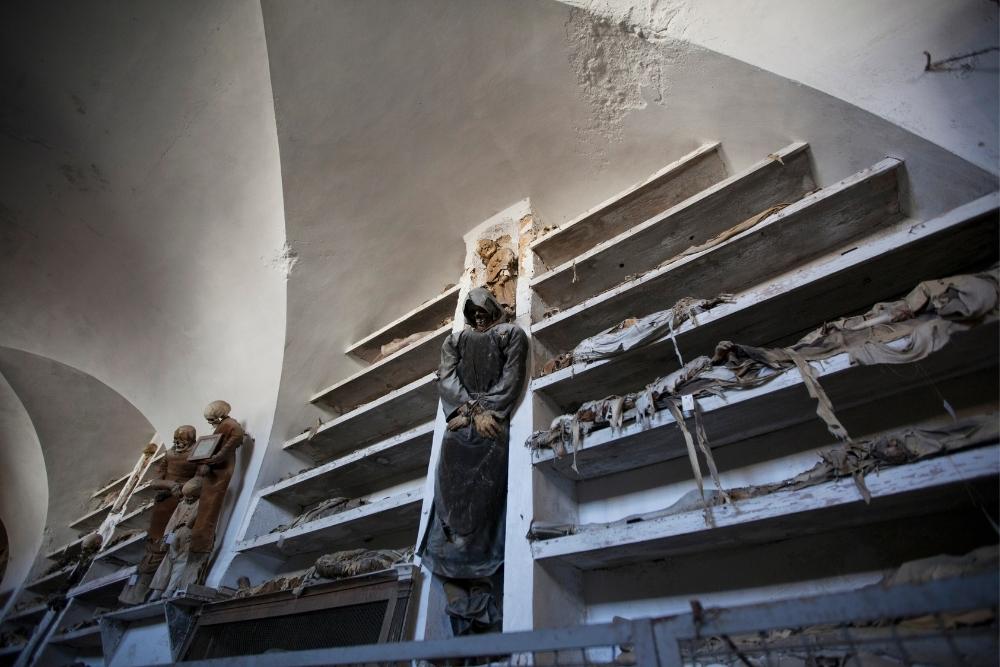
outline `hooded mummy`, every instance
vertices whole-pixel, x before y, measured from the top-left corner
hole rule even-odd
[[[495,439],[479,434],[471,421],[461,428],[446,431],[437,470],[433,510],[421,556],[425,564],[437,575],[451,579],[475,579],[495,575],[503,562],[509,419],[522,388],[526,371],[527,337],[518,326],[502,322],[504,311],[490,292],[482,288],[471,289],[462,310],[469,328],[450,335],[443,344],[439,372],[439,391],[448,418],[484,410],[492,412],[501,428]],[[485,312],[487,321],[477,329],[475,316],[478,309]]]

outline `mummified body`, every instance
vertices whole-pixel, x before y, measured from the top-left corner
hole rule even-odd
[[[449,599],[448,610],[456,634],[497,629],[501,614],[495,591],[504,555],[509,418],[523,385],[528,341],[519,326],[503,323],[503,309],[487,289],[475,288],[469,294],[463,309],[469,328],[448,337],[442,348],[439,391],[449,420],[438,465],[432,515],[422,554],[424,563],[436,574],[444,578]]]
[[[196,440],[196,432],[194,426],[184,425],[175,430],[172,448],[167,450],[159,465],[158,474],[151,484],[158,492],[154,502],[145,544],[145,553],[137,568],[137,574],[135,582],[125,587],[119,599],[126,604],[140,604],[145,601],[150,583],[166,552],[166,546],[162,544],[165,529],[181,498],[181,490],[184,484],[195,476],[199,464],[188,461],[188,456]]]
[[[198,516],[192,530],[191,552],[208,554],[213,550],[218,523],[226,493],[236,465],[236,449],[242,445],[244,438],[244,430],[237,421],[230,416],[231,407],[226,401],[214,401],[206,407],[204,415],[209,424],[215,427],[214,434],[222,434],[215,455],[204,461],[198,472],[203,476],[203,485]]]
[[[199,512],[199,499],[202,489],[201,477],[194,477],[183,485],[183,498],[178,504],[165,529],[163,541],[166,551],[150,584],[151,600],[156,600],[165,595],[169,597],[174,591],[199,582],[203,571],[207,554],[191,552],[192,538],[192,530]]]

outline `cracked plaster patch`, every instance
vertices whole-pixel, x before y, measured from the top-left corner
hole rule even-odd
[[[592,110],[590,126],[578,129],[585,135],[598,134],[610,140],[620,140],[624,119],[630,112],[646,108],[649,102],[664,105],[669,87],[668,69],[680,58],[679,42],[665,36],[666,27],[674,14],[664,8],[654,13],[650,13],[637,20],[634,9],[616,13],[603,6],[609,4],[577,0],[566,23],[566,37],[569,48],[569,59],[582,91]]]
[[[269,267],[280,272],[287,281],[299,259],[298,252],[286,242],[278,252],[267,261]]]

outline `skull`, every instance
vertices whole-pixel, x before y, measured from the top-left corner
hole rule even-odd
[[[204,411],[204,417],[211,425],[217,425],[223,421],[229,414],[231,410],[231,406],[225,401],[219,399],[208,404]]]
[[[196,441],[196,432],[195,427],[188,425],[182,425],[176,429],[173,436],[174,450],[178,452],[182,452],[188,449]]]
[[[182,488],[182,493],[185,499],[192,500],[199,498],[202,490],[202,480],[198,477],[193,477],[184,484]]]

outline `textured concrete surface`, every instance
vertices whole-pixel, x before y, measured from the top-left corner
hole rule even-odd
[[[0,241],[0,345],[50,358],[96,378],[130,401],[168,442],[176,425],[189,423],[206,432],[201,408],[215,398],[226,398],[251,435],[267,442],[282,358],[286,269],[292,260],[285,253],[278,153],[260,7],[251,1],[219,0],[184,5],[118,2],[5,5],[0,12]],[[89,445],[87,467],[117,467],[120,451]],[[21,472],[7,467],[0,470],[0,487]],[[244,465],[253,466],[263,447],[244,452]],[[106,418],[96,405],[85,404],[95,422]],[[58,421],[63,415],[47,413],[44,421]]]
[[[0,592],[16,589],[28,574],[42,541],[49,498],[48,484],[42,450],[30,418],[14,391],[0,374],[0,472],[0,518],[6,530],[9,550],[8,561],[3,580],[0,580]],[[0,604],[0,614],[4,610]]]
[[[311,393],[354,373],[361,365],[343,354],[343,349],[456,281],[461,271],[461,234],[512,202],[528,196],[543,225],[560,224],[708,141],[719,140],[732,174],[795,140],[809,141],[820,185],[831,184],[890,155],[906,159],[908,211],[926,218],[995,188],[995,178],[940,147],[850,103],[733,58],[673,39],[650,40],[617,21],[559,3],[432,0],[418,4],[386,0],[378,3],[262,2],[281,153],[288,244],[299,259],[288,282],[288,333],[274,433],[263,481],[274,480],[295,464],[278,452],[278,443],[312,424],[321,413],[305,403]],[[792,33],[806,19],[801,16],[784,28]]]
[[[816,0],[747,0],[739,3],[681,0],[559,0],[580,10],[571,22],[573,39],[579,46],[578,61],[593,97],[606,98],[603,85],[616,77],[631,84],[631,89],[660,85],[660,71],[668,60],[647,46],[628,54],[611,49],[596,53],[594,35],[617,24],[651,44],[691,43],[823,91],[907,129],[996,174],[998,170],[998,101],[996,82],[1000,53],[994,51],[947,64],[948,71],[925,72],[925,50],[937,61],[997,46],[998,14],[996,4],[981,0],[965,0],[943,3],[932,0],[849,0],[833,3]],[[634,92],[609,102],[611,110],[642,107]],[[589,22],[588,13],[608,20],[598,31],[580,30]]]
[[[0,16],[0,345],[49,359],[96,379],[124,398],[166,439],[177,424],[193,423],[204,433],[201,408],[209,399],[226,398],[256,441],[240,458],[246,474],[234,494],[224,557],[211,576],[219,579],[253,490],[301,464],[281,451],[280,442],[313,424],[320,411],[308,405],[308,396],[361,368],[343,349],[458,280],[463,264],[462,234],[504,207],[529,196],[542,224],[560,224],[707,141],[720,141],[731,173],[796,140],[809,141],[820,185],[833,183],[890,155],[905,159],[908,212],[926,218],[996,188],[996,54],[977,59],[970,69],[924,74],[922,50],[943,58],[995,44],[996,6],[989,2],[745,2],[734,11],[729,3],[519,0],[240,1],[185,4],[75,3],[5,6]],[[0,473],[2,489],[49,457],[42,426],[25,422],[18,398],[7,391],[0,408],[37,449]],[[55,422],[75,409],[95,423],[103,417],[89,395],[38,418]],[[88,449],[88,467],[107,468],[120,453],[112,447]],[[39,522],[49,501],[39,496],[28,522]]]

